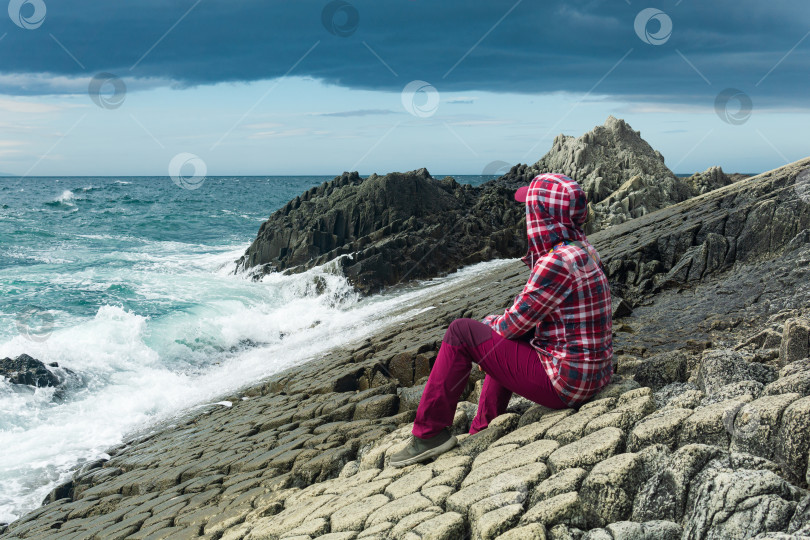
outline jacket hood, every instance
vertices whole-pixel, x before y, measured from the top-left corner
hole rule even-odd
[[[580,185],[566,175],[546,173],[536,176],[529,185],[525,200],[528,247],[528,254],[520,259],[532,269],[540,257],[548,253],[556,243],[564,240],[585,241],[586,237],[582,228],[587,219],[587,198]]]

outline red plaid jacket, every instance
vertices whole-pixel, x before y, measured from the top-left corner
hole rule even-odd
[[[524,288],[504,314],[487,316],[482,321],[505,338],[518,338],[534,330],[534,335],[530,340],[560,398],[571,407],[585,402],[609,382],[612,374],[612,316],[610,290],[599,255],[587,240],[581,228],[587,217],[587,202],[585,194],[577,183],[562,174],[540,174],[532,180],[526,198],[526,219],[529,250],[521,260],[531,268],[531,274]]]

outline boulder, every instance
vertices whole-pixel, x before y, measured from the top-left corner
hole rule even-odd
[[[0,376],[7,378],[9,383],[37,387],[56,387],[62,382],[44,363],[26,354],[22,354],[14,358],[8,358],[0,359]]]
[[[628,451],[636,452],[647,446],[655,444],[663,444],[673,450],[677,445],[681,428],[685,420],[693,414],[692,410],[673,407],[661,410],[648,416],[639,422],[632,430],[628,438],[627,447]]]
[[[654,389],[660,389],[672,383],[681,383],[686,382],[689,376],[687,369],[687,356],[683,353],[679,351],[674,351],[657,354],[643,361],[636,367],[634,378],[640,385],[650,387]]]
[[[520,520],[520,524],[524,525],[532,523],[542,523],[546,528],[550,528],[558,524],[562,524],[585,529],[586,521],[581,500],[578,493],[574,492],[569,492],[546,499],[533,506],[524,514]]]
[[[713,459],[724,456],[723,452],[717,447],[699,444],[695,444],[682,447],[665,461],[659,470],[654,474],[639,488],[633,504],[632,520],[638,522],[660,519],[680,522],[686,511],[687,497],[692,479]]]
[[[737,413],[734,418],[730,450],[734,452],[744,452],[768,459],[773,459],[783,413],[788,406],[800,398],[800,394],[779,394],[762,397],[744,405]]]
[[[805,397],[792,402],[783,412],[774,450],[775,461],[782,467],[786,477],[792,482],[798,485],[807,486],[808,456],[810,449],[810,397]]]
[[[729,400],[698,408],[687,418],[683,422],[680,429],[678,441],[679,447],[691,443],[712,444],[727,449],[730,443],[734,420],[740,409],[748,402],[752,401],[749,395],[741,398]]]
[[[517,492],[523,494],[523,498],[527,498],[528,494],[535,485],[548,477],[548,469],[544,463],[532,463],[486,479],[465,487],[448,497],[445,505],[447,510],[466,515],[471,507],[476,503],[482,500],[502,493]]]
[[[471,506],[469,513],[469,518],[473,540],[491,540],[512,528],[517,524],[523,512],[523,494],[519,492],[507,492],[487,498]]]
[[[699,404],[701,399],[705,396],[694,383],[679,383],[675,382],[664,386],[660,388],[654,393],[654,397],[657,408],[662,408],[667,406],[683,408],[693,408]]]
[[[365,399],[357,403],[354,410],[354,420],[371,419],[377,419],[385,417],[392,416],[397,413],[399,405],[399,399],[397,395],[393,394],[382,394],[384,395],[373,396]]]
[[[529,505],[533,506],[542,501],[564,493],[577,492],[588,473],[584,469],[578,468],[569,468],[555,474],[544,480],[537,485],[530,497]]]
[[[629,519],[633,508],[633,500],[640,483],[643,469],[638,455],[633,453],[626,453],[613,456],[597,464],[585,479],[579,492],[589,527],[601,527],[614,522]]]
[[[697,384],[703,392],[709,396],[728,384],[746,381],[755,381],[765,385],[776,379],[777,374],[774,368],[766,365],[747,362],[740,352],[726,349],[705,351],[702,356],[697,375]]]
[[[810,354],[810,320],[805,318],[792,318],[785,321],[779,352],[779,359],[780,365],[784,365],[793,362],[807,358]]]
[[[719,469],[695,484],[684,521],[685,525],[683,536],[684,540],[742,540],[762,533],[782,531],[787,527],[796,508],[799,495],[798,491],[778,476],[769,471]]]
[[[549,456],[547,463],[552,473],[556,473],[564,469],[578,467],[588,470],[601,461],[619,452],[624,445],[624,433],[619,428],[607,427],[595,432],[556,450]]]

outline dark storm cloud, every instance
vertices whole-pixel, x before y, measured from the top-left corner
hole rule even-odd
[[[804,0],[761,2],[756,0],[662,1],[658,6],[672,22],[672,35],[658,46],[642,41],[633,22],[645,5],[615,0],[499,1],[480,2],[405,0],[330,2],[262,0],[157,0],[122,1],[96,0],[28,0],[23,17],[33,17],[33,2],[44,2],[48,12],[40,28],[26,30],[2,16],[0,35],[0,91],[16,94],[76,92],[76,84],[68,80],[107,71],[146,87],[145,81],[182,87],[223,82],[261,80],[285,75],[308,76],[336,85],[360,89],[400,91],[410,80],[425,80],[442,91],[588,92],[618,96],[633,100],[703,104],[729,86],[750,94],[757,105],[805,105],[810,39],[799,42],[810,29],[810,13]],[[659,32],[660,18],[644,27],[654,36]]]

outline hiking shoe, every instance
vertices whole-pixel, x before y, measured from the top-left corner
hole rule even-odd
[[[456,445],[457,440],[455,436],[451,435],[448,429],[444,428],[441,432],[432,438],[424,439],[419,438],[412,435],[409,444],[402,450],[392,455],[389,464],[394,467],[402,467],[434,458],[451,449]]]

